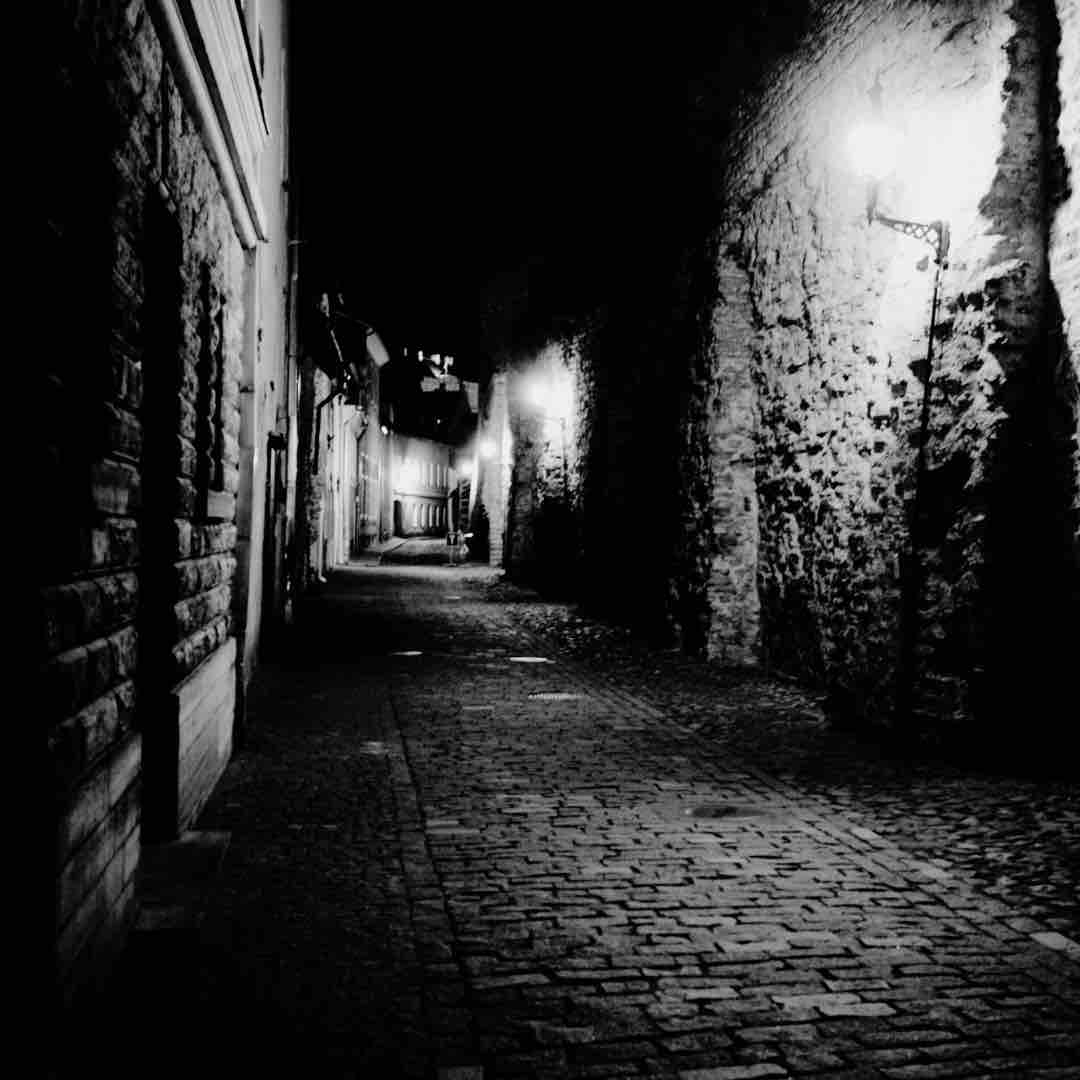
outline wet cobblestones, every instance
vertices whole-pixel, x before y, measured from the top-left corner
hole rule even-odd
[[[872,756],[824,727],[813,700],[784,684],[706,670],[674,655],[650,655],[623,634],[589,627],[566,608],[541,604],[463,571],[397,569],[341,574],[305,614],[304,629],[284,662],[265,666],[253,697],[249,738],[199,825],[232,833],[229,853],[180,983],[185,1016],[218,1019],[222,1037],[208,1076],[274,1070],[313,1076],[442,1078],[668,1076],[708,1080],[765,1077],[1059,1077],[1080,1075],[1080,959],[1072,955],[1075,873],[1066,856],[1077,837],[1075,790]],[[149,982],[176,988],[177,976],[158,968]]]

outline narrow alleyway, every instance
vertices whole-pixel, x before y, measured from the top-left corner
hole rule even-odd
[[[147,906],[121,979],[121,1005],[139,1014],[157,1075],[197,1063],[200,1075],[481,1078],[667,1075],[712,1080],[764,1077],[1080,1077],[1080,797],[1075,786],[891,759],[824,725],[813,701],[786,684],[719,672],[671,654],[649,654],[624,635],[506,587],[487,571],[450,567],[359,566],[337,572],[309,607],[288,656],[260,667],[243,744],[188,842],[224,852],[220,865],[178,903]]]

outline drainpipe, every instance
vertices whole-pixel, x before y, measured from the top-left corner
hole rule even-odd
[[[314,448],[314,463],[313,474],[317,475],[319,471],[319,450],[321,431],[321,411],[327,405],[336,397],[341,393],[336,388],[331,390],[327,397],[317,404],[314,411],[315,419],[314,438],[313,442]]]

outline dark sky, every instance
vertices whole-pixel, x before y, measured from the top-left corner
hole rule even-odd
[[[296,4],[297,176],[302,185],[306,270],[317,261],[339,275],[349,305],[391,342],[455,354],[467,368],[479,348],[482,311],[524,288],[556,293],[553,305],[581,301],[611,269],[673,231],[701,182],[701,137],[689,139],[691,102],[702,71],[713,84],[734,85],[732,63],[747,59],[746,38],[699,23],[586,26],[579,21],[530,21],[529,8],[507,7],[500,19],[433,18],[415,8],[409,16],[370,15],[369,5]]]

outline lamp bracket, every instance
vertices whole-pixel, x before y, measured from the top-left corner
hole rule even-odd
[[[914,222],[890,217],[872,209],[869,215],[871,222],[875,221],[895,231],[926,243],[934,250],[936,261],[942,265],[948,253],[950,240],[948,223],[940,220],[927,223]]]

